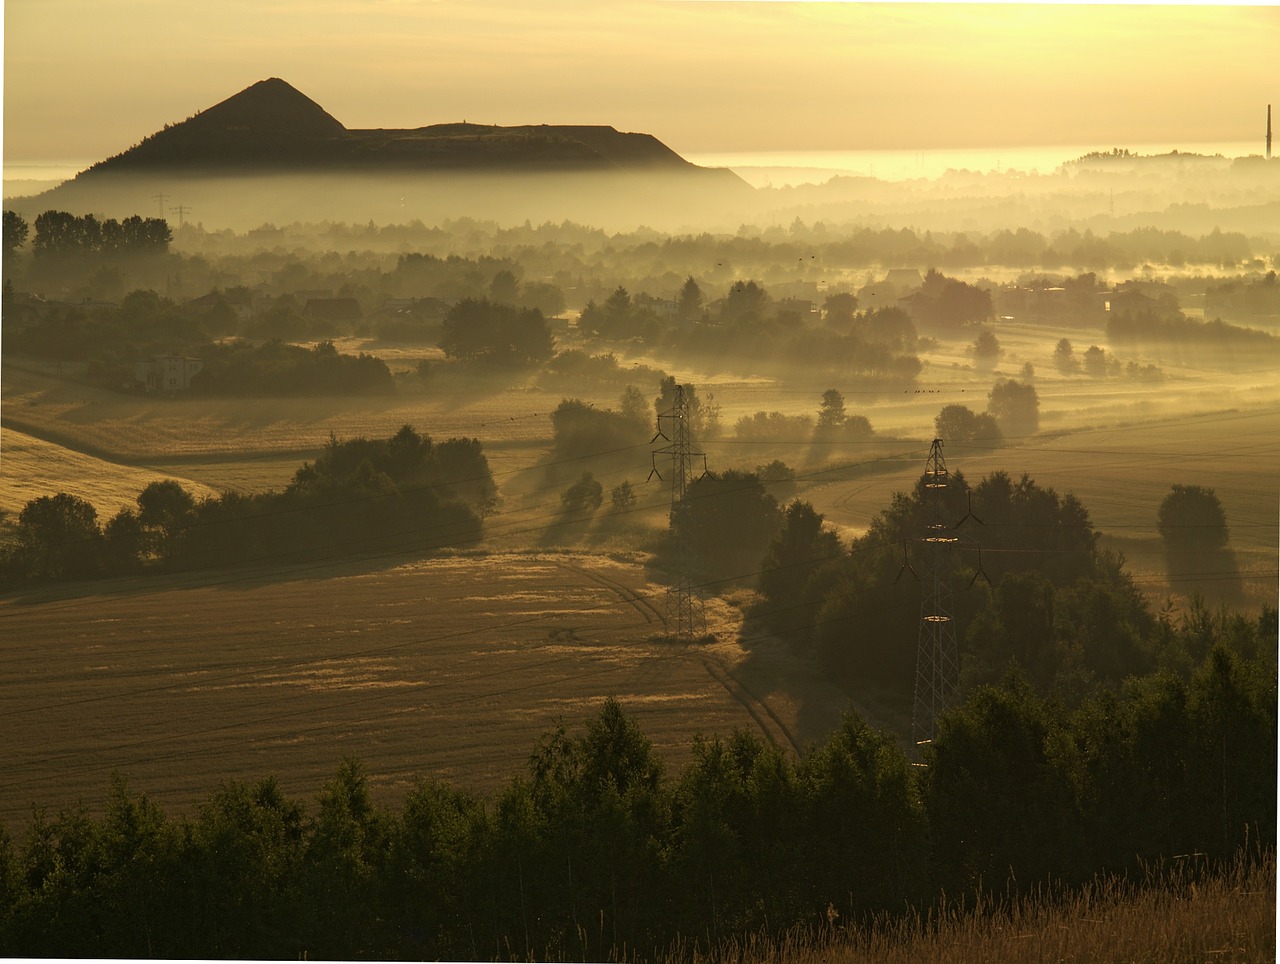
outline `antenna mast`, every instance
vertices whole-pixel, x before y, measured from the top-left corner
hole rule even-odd
[[[682,506],[692,479],[692,461],[697,456],[703,460],[703,475],[706,474],[706,455],[694,448],[691,434],[689,401],[685,386],[676,385],[673,406],[657,416],[657,433],[652,441],[656,442],[660,438],[667,440],[669,444],[652,452],[653,466],[650,477],[662,478],[657,468],[656,456],[669,455],[671,460],[671,494],[670,527],[675,540],[675,571],[673,585],[667,592],[666,603],[668,624],[680,639],[690,641],[705,630],[705,613],[702,600],[693,587],[694,550],[688,525],[675,526],[677,514],[687,509]],[[671,434],[664,432],[664,421]]]

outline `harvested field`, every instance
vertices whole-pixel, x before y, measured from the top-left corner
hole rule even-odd
[[[579,553],[474,553],[403,562],[389,568],[346,565],[116,581],[8,598],[0,602],[6,766],[0,780],[0,819],[12,829],[28,820],[32,804],[56,810],[82,800],[93,810],[103,801],[112,770],[171,810],[191,809],[222,781],[276,775],[288,792],[311,797],[348,755],[363,760],[379,797],[393,803],[419,777],[435,777],[484,792],[498,788],[521,770],[539,738],[562,720],[571,727],[587,719],[612,695],[636,718],[670,766],[685,760],[694,733],[750,728],[790,750],[823,737],[848,704],[814,669],[792,658],[773,639],[742,630],[739,612],[721,599],[708,603],[708,624],[719,640],[709,645],[686,646],[664,639],[663,588],[648,581],[639,561]]]
[[[162,472],[109,462],[6,427],[0,431],[0,457],[3,461],[3,470],[0,474],[0,511],[16,517],[30,500],[63,491],[90,502],[97,510],[100,521],[104,521],[123,507],[136,507],[136,497],[149,483],[174,478],[198,499],[219,494],[218,490],[190,479]]]

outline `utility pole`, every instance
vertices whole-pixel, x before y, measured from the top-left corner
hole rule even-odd
[[[693,580],[694,550],[688,525],[676,526],[677,513],[688,510],[682,507],[692,476],[693,458],[703,459],[703,475],[707,474],[705,453],[694,448],[691,433],[689,400],[684,386],[676,385],[673,406],[657,416],[657,432],[652,442],[663,439],[669,444],[652,452],[653,467],[649,477],[663,478],[657,468],[657,456],[670,456],[671,496],[670,527],[675,541],[673,586],[667,591],[666,604],[668,625],[677,637],[685,641],[691,641],[705,630],[705,613],[703,601],[694,588]]]
[[[944,567],[944,551],[953,548],[958,539],[940,520],[944,494],[951,481],[942,453],[942,440],[934,438],[923,477],[928,523],[921,539],[926,551],[924,576],[921,580],[921,600],[913,715],[913,739],[918,747],[930,743],[934,739],[937,719],[954,703],[958,686],[959,661],[950,582]]]

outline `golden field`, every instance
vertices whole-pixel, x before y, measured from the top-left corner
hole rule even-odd
[[[649,581],[640,559],[579,552],[457,553],[424,560],[385,559],[339,565],[186,574],[62,587],[0,600],[0,635],[5,639],[5,773],[0,779],[0,818],[11,827],[26,821],[32,802],[55,810],[82,800],[91,807],[103,800],[111,772],[117,770],[171,811],[192,807],[222,781],[277,775],[289,792],[312,797],[347,755],[362,759],[379,794],[392,803],[419,777],[433,776],[482,791],[494,790],[521,770],[539,738],[562,720],[575,726],[596,713],[605,697],[617,697],[672,766],[684,761],[695,733],[718,734],[749,727],[791,752],[821,738],[835,725],[847,702],[821,675],[748,626],[728,601],[709,600],[706,622],[718,641],[691,647],[666,638],[664,588]]]

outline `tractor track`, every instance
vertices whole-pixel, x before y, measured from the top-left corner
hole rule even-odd
[[[800,748],[787,726],[767,703],[752,692],[734,675],[721,658],[705,653],[687,650],[680,656],[699,659],[709,676],[723,688],[725,692],[745,709],[767,740],[774,746],[789,747],[799,755]],[[666,629],[668,623],[666,615],[648,599],[623,583],[601,574],[573,564],[561,563],[567,568],[612,591],[641,614],[648,624],[659,623]]]

